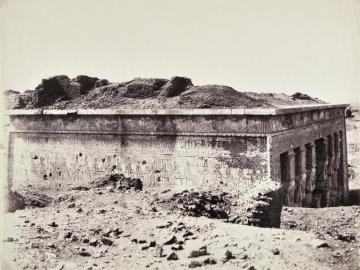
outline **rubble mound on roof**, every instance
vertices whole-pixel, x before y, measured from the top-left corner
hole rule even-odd
[[[22,93],[11,90],[5,91],[6,101],[6,105],[8,109],[35,109],[39,108],[48,109],[75,109],[79,108],[86,109],[95,109],[110,108],[114,109],[139,108],[155,109],[170,108],[260,108],[278,107],[285,105],[309,104],[324,103],[303,93],[296,93],[291,96],[283,94],[272,94],[245,92],[240,92],[230,87],[221,85],[205,85],[199,86],[193,85],[191,79],[184,77],[175,76],[170,79],[148,78],[135,78],[130,81],[118,83],[110,82],[105,79],[101,79],[84,75],[80,75],[72,79],[65,75],[58,75],[43,80],[34,90],[27,90]]]

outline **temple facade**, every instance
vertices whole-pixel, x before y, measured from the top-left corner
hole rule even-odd
[[[9,111],[11,126],[9,135],[8,172],[8,184],[14,189],[20,189],[30,185],[44,189],[59,190],[90,181],[99,176],[118,173],[142,179],[145,188],[185,188],[202,189],[221,188],[234,191],[245,192],[257,185],[266,185],[272,181],[281,184],[281,198],[284,205],[304,207],[323,207],[340,205],[346,203],[348,196],[347,162],[345,116],[346,104],[322,104],[292,107],[261,109],[196,109],[188,110],[180,109],[148,110],[144,109],[128,110],[19,110]]]

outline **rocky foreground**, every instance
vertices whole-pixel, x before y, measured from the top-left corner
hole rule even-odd
[[[170,190],[161,192],[153,190],[142,191],[115,189],[107,187],[100,187],[95,189],[85,189],[71,190],[57,197],[56,202],[46,206],[29,208],[6,214],[4,221],[6,235],[3,236],[2,251],[5,259],[4,269],[179,269],[200,267],[206,269],[334,269],[359,269],[359,248],[360,206],[317,209],[283,208],[281,229],[262,228],[229,223],[225,216],[212,219],[202,216],[190,216],[178,211],[170,211],[153,198],[166,198]]]
[[[51,109],[64,109],[87,108],[95,109],[108,108],[201,108],[234,108],[277,107],[287,105],[308,104],[325,103],[317,99],[301,93],[296,93],[291,96],[283,94],[241,92],[227,86],[219,85],[209,85],[195,86],[189,78],[176,76],[170,79],[148,78],[136,78],[130,81],[118,83],[113,82],[103,79],[81,75],[71,79],[65,75],[58,75],[44,80],[33,90],[27,90],[22,93],[11,90],[6,91],[5,94],[8,109],[34,109],[38,108]]]

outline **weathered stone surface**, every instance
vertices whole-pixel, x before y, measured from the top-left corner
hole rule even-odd
[[[188,87],[193,85],[191,79],[184,77],[180,77],[176,76],[174,77],[173,77],[163,86],[159,95],[162,97],[170,97],[177,96],[184,92]]]
[[[168,81],[164,79],[142,79],[138,78],[140,79],[135,79],[124,86],[124,88],[120,90],[122,92],[122,96],[130,98],[149,98],[156,97],[159,93],[161,89],[161,87]]]
[[[95,85],[99,79],[95,77],[91,77],[84,75],[79,75],[75,78],[75,82],[76,82],[80,84],[80,94],[85,94],[90,90],[95,87]]]

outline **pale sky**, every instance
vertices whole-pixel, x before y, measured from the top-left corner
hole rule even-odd
[[[360,102],[360,0],[181,0],[176,1],[164,0],[123,1],[119,0],[0,0],[0,40],[1,64],[0,90],[10,89],[19,90],[32,89],[44,78],[58,74],[66,74],[72,78],[80,73],[114,81],[124,81],[137,77],[154,77],[169,78],[175,75],[191,77],[194,84],[224,84],[241,91],[280,92],[291,94],[297,91],[304,92],[330,102]]]

